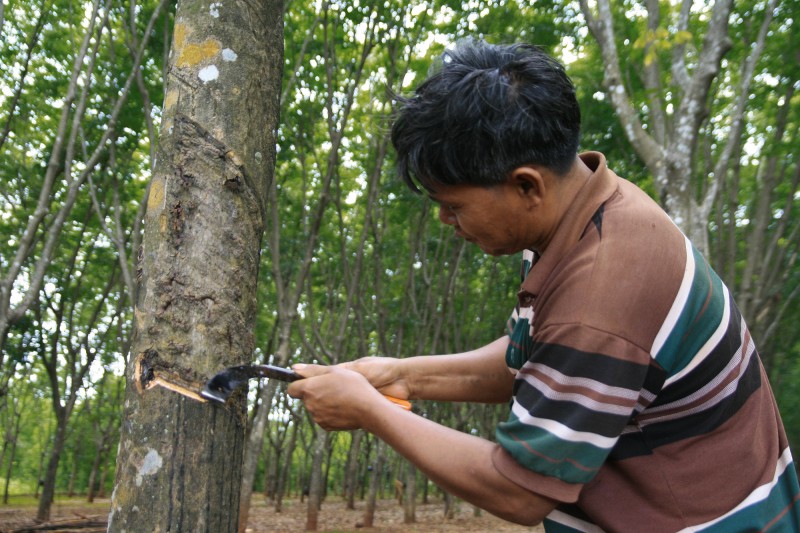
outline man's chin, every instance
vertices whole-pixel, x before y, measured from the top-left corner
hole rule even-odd
[[[497,257],[498,256],[509,255],[506,251],[499,249],[493,248],[489,248],[476,241],[468,241],[476,245],[485,253],[489,255]]]

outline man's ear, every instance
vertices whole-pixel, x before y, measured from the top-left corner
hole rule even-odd
[[[513,170],[509,178],[509,182],[515,189],[518,194],[533,207],[537,206],[541,203],[546,191],[546,185],[544,177],[540,171],[536,168],[531,166],[520,166]]]

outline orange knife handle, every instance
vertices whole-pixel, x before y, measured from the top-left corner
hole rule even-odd
[[[385,398],[406,410],[412,410],[412,404],[407,400],[402,399],[388,395],[384,395]]]

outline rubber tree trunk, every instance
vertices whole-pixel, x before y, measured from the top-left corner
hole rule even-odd
[[[239,517],[239,533],[245,533],[253,489],[253,484],[258,464],[258,459],[261,454],[264,436],[268,422],[277,382],[269,379],[258,395],[260,400],[247,437],[247,443],[243,459],[240,494]]]
[[[359,476],[358,475],[361,451],[361,444],[364,434],[361,430],[351,432],[352,437],[351,446],[349,452],[344,488],[345,487],[346,508],[350,510],[355,510],[355,499],[358,487]]]
[[[56,428],[51,448],[50,448],[46,467],[43,478],[40,474],[40,478],[39,484],[41,488],[41,494],[39,498],[37,516],[37,520],[44,522],[50,519],[51,508],[55,497],[55,492],[56,478],[60,461],[66,442],[68,429],[67,425],[69,418],[69,411],[73,408],[70,406],[56,410]]]
[[[370,473],[369,480],[369,488],[362,522],[363,528],[369,528],[373,527],[376,508],[376,503],[379,487],[382,482],[382,474],[385,461],[385,452],[386,446],[381,439],[375,439],[376,454],[375,463]]]
[[[290,430],[291,434],[290,439],[287,447],[285,453],[281,455],[282,459],[278,473],[274,501],[274,509],[276,513],[282,512],[282,505],[284,496],[288,486],[292,459],[297,442],[298,431],[300,421],[296,419]]]
[[[404,508],[404,524],[416,523],[416,467],[409,463],[407,465],[405,480],[405,490],[403,506]]]
[[[313,457],[310,475],[309,488],[309,492],[307,506],[306,531],[317,531],[319,523],[319,514],[325,490],[325,478],[323,472],[323,463],[330,445],[330,433],[318,428],[313,447]]]
[[[222,2],[211,0],[181,0],[177,6],[156,164],[149,192],[137,282],[134,333],[127,372],[128,381],[109,528],[110,532],[186,531],[223,533],[237,531],[242,456],[246,427],[245,394],[234,395],[226,404],[204,403],[191,393],[222,368],[253,361],[256,285],[268,187],[273,174],[283,56],[282,1]]]
[[[13,469],[16,453],[17,445],[19,438],[19,433],[21,418],[21,412],[17,412],[15,405],[14,416],[15,417],[14,428],[15,428],[11,437],[12,438],[10,454],[9,455],[5,475],[3,495],[3,504],[7,506],[9,499],[9,487]]]

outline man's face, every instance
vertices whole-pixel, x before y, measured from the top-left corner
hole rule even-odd
[[[437,185],[435,192],[430,194],[431,199],[439,205],[439,218],[442,223],[453,226],[457,235],[477,245],[486,253],[497,256],[513,254],[535,245],[535,240],[531,234],[531,228],[525,223],[523,199],[515,184],[510,182],[488,188],[471,185]]]

